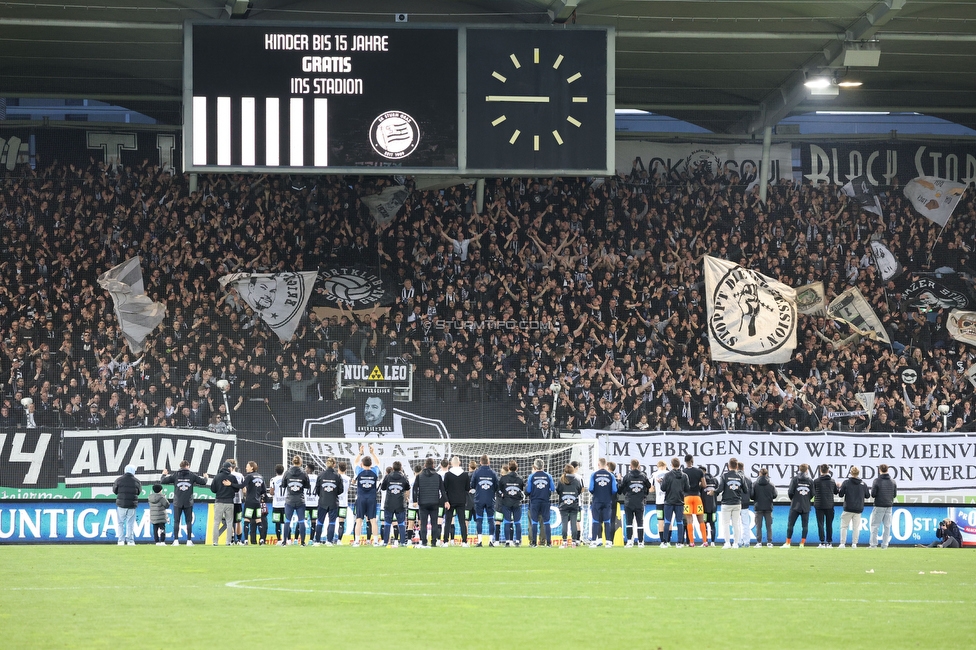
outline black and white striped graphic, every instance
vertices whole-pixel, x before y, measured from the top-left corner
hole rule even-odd
[[[305,166],[328,167],[328,98],[268,98],[245,97],[239,98],[194,96],[192,103],[193,134],[192,139],[192,164],[196,166],[245,167],[300,167]]]

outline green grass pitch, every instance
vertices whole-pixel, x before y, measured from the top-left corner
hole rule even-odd
[[[976,551],[931,549],[749,549],[457,548],[241,547],[71,546],[5,546],[0,574],[0,637],[7,648],[337,647],[462,648],[486,647],[535,648],[892,648],[974,647],[976,641]]]

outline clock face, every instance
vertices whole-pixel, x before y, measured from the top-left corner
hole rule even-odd
[[[525,30],[469,29],[467,33],[467,167],[471,169],[502,170],[562,170],[568,172],[607,171],[607,32],[600,30]]]

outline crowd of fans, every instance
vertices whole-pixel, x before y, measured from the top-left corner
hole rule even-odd
[[[547,435],[550,427],[685,431],[691,429],[932,431],[965,429],[974,423],[972,390],[964,375],[976,356],[945,331],[946,313],[910,310],[900,292],[911,272],[969,265],[976,211],[971,200],[960,206],[945,232],[915,213],[897,185],[883,189],[883,217],[862,211],[835,186],[781,182],[770,186],[766,203],[734,173],[701,168],[670,176],[638,169],[609,179],[491,179],[486,184],[483,208],[478,211],[473,186],[413,192],[394,222],[379,228],[360,199],[381,189],[391,179],[338,177],[200,176],[197,191],[189,192],[189,179],[147,164],[114,168],[94,163],[88,168],[54,164],[4,179],[0,185],[0,366],[4,384],[0,424],[103,428],[156,425],[222,428],[227,411],[253,399],[278,402],[333,399],[334,364],[402,356],[416,366],[415,399],[421,402],[481,402],[512,409],[533,435]],[[862,338],[830,319],[802,317],[794,358],[782,367],[713,363],[708,350],[702,255],[724,257],[795,286],[823,280],[828,301],[852,285],[861,289],[888,330],[893,346]],[[320,319],[311,308],[292,341],[282,345],[235,294],[222,292],[216,279],[231,271],[271,272],[328,268],[376,262],[396,286],[392,303]],[[109,295],[96,284],[100,272],[140,254],[147,295],[167,304],[168,316],[141,353],[130,353],[121,337]],[[870,256],[871,239],[882,239],[908,270],[903,277],[883,283]],[[835,416],[863,410],[855,393],[874,392],[876,414]],[[900,379],[905,366],[918,372],[915,384]],[[231,384],[226,407],[217,380]],[[951,408],[946,421],[937,406]]]

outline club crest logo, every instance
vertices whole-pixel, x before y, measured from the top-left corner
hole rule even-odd
[[[336,268],[320,272],[317,292],[327,300],[345,304],[351,304],[355,307],[361,307],[375,304],[384,298],[385,293],[382,281],[373,272],[352,268]]]
[[[370,143],[375,152],[379,155],[390,160],[399,160],[407,157],[414,152],[420,141],[420,130],[415,120],[409,115],[400,111],[388,111],[376,117],[370,128]]]

